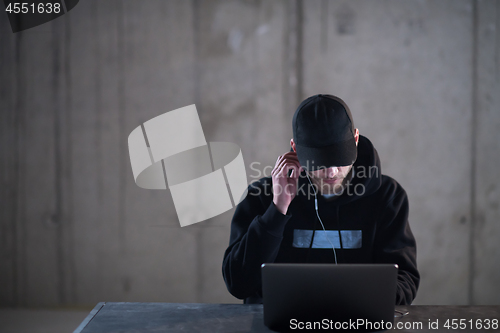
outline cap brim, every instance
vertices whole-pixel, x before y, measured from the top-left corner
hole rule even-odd
[[[329,146],[321,147],[308,147],[297,145],[295,145],[298,158],[301,165],[303,167],[309,171],[315,171],[324,168],[346,166],[354,164],[357,157],[357,148],[355,138],[353,137],[345,141],[336,143]]]

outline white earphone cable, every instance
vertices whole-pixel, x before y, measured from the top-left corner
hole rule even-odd
[[[319,215],[317,197],[317,192],[309,177],[309,176],[306,171],[306,175],[309,181],[309,182],[313,188],[314,192],[315,200],[315,208],[316,214],[321,225],[324,231],[325,235],[326,238],[331,245],[333,250],[334,256],[335,264],[337,264],[337,259],[336,254],[335,247],[328,237],[327,234],[326,230],[322,221]]]

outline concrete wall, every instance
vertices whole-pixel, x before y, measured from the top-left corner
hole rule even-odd
[[[496,174],[500,160],[500,56],[500,2],[492,0],[387,1],[330,1],[326,0],[278,1],[178,1],[86,0],[58,20],[12,35],[5,15],[0,15],[0,286],[0,305],[41,306],[72,304],[92,305],[99,301],[239,302],[226,291],[221,272],[222,255],[228,243],[232,210],[202,223],[180,229],[169,191],[142,190],[134,184],[128,155],[127,136],[136,126],[161,113],[196,102],[207,141],[231,141],[241,146],[250,183],[265,166],[273,166],[278,156],[288,150],[291,133],[291,117],[301,99],[323,91],[341,96],[350,105],[357,128],[373,141],[381,156],[383,172],[397,179],[407,190],[410,200],[410,222],[418,243],[418,262],[423,280],[415,304],[500,304],[499,229],[500,178]]]

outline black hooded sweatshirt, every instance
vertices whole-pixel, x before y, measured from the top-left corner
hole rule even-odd
[[[318,193],[318,212],[326,230],[336,230],[328,235],[340,234],[335,245],[338,263],[396,263],[399,267],[396,300],[396,304],[410,305],[415,297],[419,283],[419,274],[416,263],[416,243],[408,222],[408,201],[406,192],[394,179],[381,174],[379,157],[371,142],[366,137],[360,136],[357,159],[353,166],[354,175],[342,194],[333,200],[326,199]],[[222,271],[227,288],[232,295],[247,302],[261,302],[262,293],[261,278],[261,263],[334,263],[334,256],[331,246],[314,247],[314,237],[318,237],[324,232],[316,215],[313,190],[303,172],[299,178],[297,195],[290,204],[286,216],[279,212],[273,203],[272,184],[272,177],[265,177],[249,185],[245,199],[238,204],[231,225],[230,244],[224,255]]]

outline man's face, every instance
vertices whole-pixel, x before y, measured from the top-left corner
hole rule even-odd
[[[325,168],[315,171],[309,171],[308,173],[310,178],[314,185],[316,185],[319,190],[320,194],[341,194],[347,182],[351,177],[351,171],[353,164],[345,166]],[[359,131],[356,127],[354,137],[356,142],[356,146],[358,145],[359,137]],[[290,142],[292,148],[295,153],[296,151],[296,147],[293,137]]]
[[[324,168],[319,170],[313,171],[308,172],[310,178],[313,184],[317,186],[318,189],[321,194],[341,194],[347,182],[350,178],[350,173],[352,165],[347,166]]]

